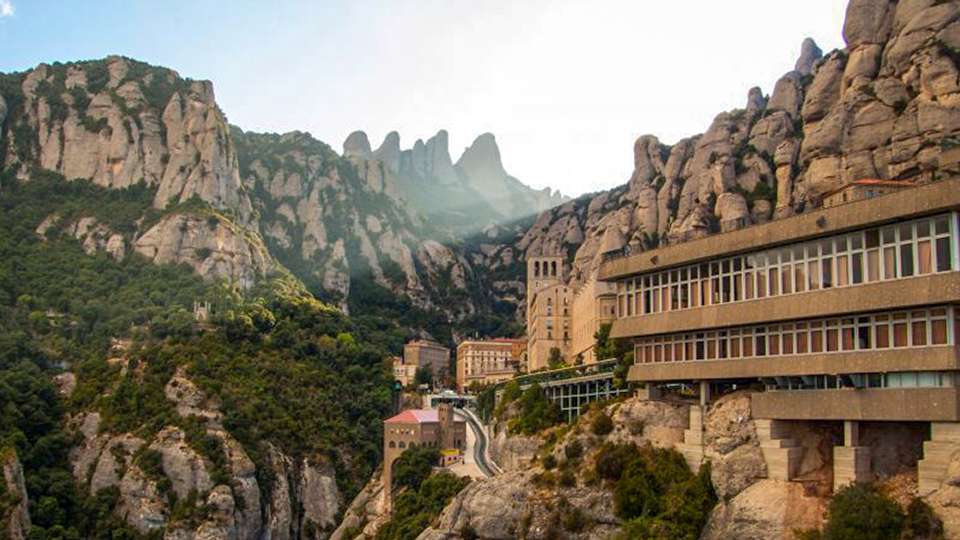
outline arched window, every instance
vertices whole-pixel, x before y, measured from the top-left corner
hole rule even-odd
[[[399,448],[405,448],[406,446],[406,444],[405,443],[401,441],[399,444]]]
[[[390,441],[389,443],[389,447],[392,448],[396,448],[396,444],[395,441]]]
[[[557,275],[557,265],[555,260],[551,264],[551,275],[554,277],[558,276]]]
[[[540,264],[537,260],[534,263],[534,276],[539,278],[540,274]]]
[[[409,446],[411,447],[409,448],[414,448],[416,447],[416,443],[415,442],[411,442]]]

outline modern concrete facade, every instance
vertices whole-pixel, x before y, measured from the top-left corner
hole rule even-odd
[[[388,504],[392,483],[392,467],[394,462],[406,449],[420,447],[430,447],[440,449],[443,460],[442,466],[459,459],[462,452],[466,447],[466,422],[454,418],[453,405],[444,402],[436,409],[422,409],[408,410],[384,421],[384,484]]]
[[[558,349],[563,358],[568,358],[571,339],[571,306],[572,295],[566,280],[563,257],[558,256],[532,257],[527,262],[527,316],[528,356],[529,370],[534,371],[548,366],[551,349]]]
[[[461,342],[457,348],[457,358],[456,362],[458,391],[462,392],[474,382],[481,384],[490,384],[510,379],[518,373],[525,349],[525,340],[501,339],[487,340],[469,340]]]
[[[935,488],[945,472],[944,454],[960,449],[960,271],[958,226],[960,179],[952,178],[907,189],[897,189],[760,225],[628,256],[608,253],[599,271],[600,279],[617,285],[617,317],[610,335],[634,341],[636,360],[628,375],[651,398],[680,385],[699,389],[702,406],[714,395],[736,388],[753,388],[752,410],[771,477],[789,480],[802,453],[789,434],[794,423],[813,421],[843,422],[843,443],[833,450],[834,486],[870,479],[870,447],[861,445],[859,433],[863,422],[931,422],[930,434],[919,469],[921,495]],[[693,463],[702,455],[702,410],[694,407],[682,450]]]
[[[570,360],[574,363],[590,364],[602,359],[598,359],[595,350],[596,334],[602,325],[611,323],[616,317],[616,308],[617,296],[614,284],[595,280],[597,275],[592,275],[587,281],[575,294],[572,304],[573,308],[571,321],[572,329],[572,337],[570,351]]]
[[[404,349],[403,360],[405,365],[423,368],[429,368],[436,379],[441,379],[449,369],[450,350],[438,343],[428,340],[416,340],[405,345]]]

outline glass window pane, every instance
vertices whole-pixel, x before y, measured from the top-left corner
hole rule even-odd
[[[781,272],[781,276],[782,294],[792,294],[792,265],[787,264],[782,267]]]
[[[927,328],[926,321],[914,321],[912,324],[912,346],[925,346],[927,343]]]
[[[894,336],[894,347],[905,347],[908,345],[907,330],[907,325],[904,323],[895,323],[893,332]]]
[[[823,351],[823,330],[813,330],[811,333],[811,352],[818,353]]]
[[[841,339],[842,350],[847,351],[854,350],[854,328],[842,328]]]
[[[917,237],[920,238],[925,238],[930,236],[930,221],[925,219],[920,221],[916,223]]]
[[[827,335],[827,351],[833,352],[839,350],[839,334],[838,330],[834,328],[835,329],[828,329],[826,333]]]
[[[950,271],[952,264],[950,237],[937,238],[936,243],[937,271],[940,272]]]
[[[901,277],[909,277],[914,275],[913,247],[912,244],[902,244],[900,247],[900,263]]]
[[[931,252],[931,244],[929,240],[923,240],[918,242],[917,247],[918,266],[917,268],[919,276],[931,273],[932,269]]]
[[[796,264],[794,268],[794,284],[797,292],[804,292],[806,284],[806,280],[805,269],[806,264],[801,262]]]
[[[947,344],[947,325],[945,319],[931,321],[931,340],[932,344],[938,345]]]
[[[781,293],[779,293],[779,285],[778,272],[777,268],[770,268],[768,272],[769,274],[769,288],[770,286],[769,295],[772,296],[776,296]]]
[[[851,284],[858,284],[863,283],[864,274],[863,269],[863,252],[858,252],[851,254]]]
[[[899,238],[899,242],[903,242],[913,239],[913,225],[910,223],[906,223],[898,226]]]
[[[879,280],[880,271],[879,260],[879,250],[875,249],[867,252],[867,282],[874,282]]]
[[[832,273],[832,259],[826,259],[821,261],[821,269],[822,273],[821,277],[822,281],[822,289],[831,288],[833,284]]]
[[[808,335],[806,331],[799,331],[796,335],[797,354],[805,354],[809,351],[808,344]]]
[[[884,279],[888,280],[897,278],[896,269],[896,249],[893,247],[886,247],[884,250]]]
[[[819,289],[819,264],[815,261],[810,261],[808,264],[808,273],[809,285],[808,289],[812,291]]]
[[[879,246],[879,230],[875,229],[872,229],[865,232],[866,248],[875,248]]]
[[[849,265],[847,255],[837,256],[836,262],[837,282],[837,287],[843,287],[849,285]]]

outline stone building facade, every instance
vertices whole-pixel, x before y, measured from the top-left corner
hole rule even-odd
[[[559,350],[563,358],[568,358],[571,339],[571,328],[572,294],[566,280],[563,257],[557,256],[531,257],[527,262],[527,313],[528,363],[531,372],[548,366],[551,350],[555,348]]]
[[[571,320],[572,334],[570,353],[570,360],[574,363],[590,364],[603,359],[597,358],[595,350],[596,334],[602,325],[612,323],[616,315],[616,304],[617,298],[616,287],[613,283],[597,281],[595,273],[587,281],[575,294],[572,304],[572,316]]]
[[[420,368],[429,368],[436,379],[442,379],[444,375],[449,370],[450,350],[436,342],[428,340],[417,340],[409,343],[404,346],[403,358],[403,364]]]
[[[461,393],[474,382],[484,385],[508,380],[519,372],[526,350],[526,341],[500,338],[489,340],[469,340],[461,342],[457,348],[457,388]]]

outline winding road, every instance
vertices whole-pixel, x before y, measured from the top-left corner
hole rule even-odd
[[[472,411],[468,409],[455,409],[455,414],[462,417],[467,423],[474,434],[475,442],[473,446],[474,460],[476,465],[485,476],[490,477],[501,473],[502,471],[493,460],[489,453],[489,441],[485,430],[482,424]]]

